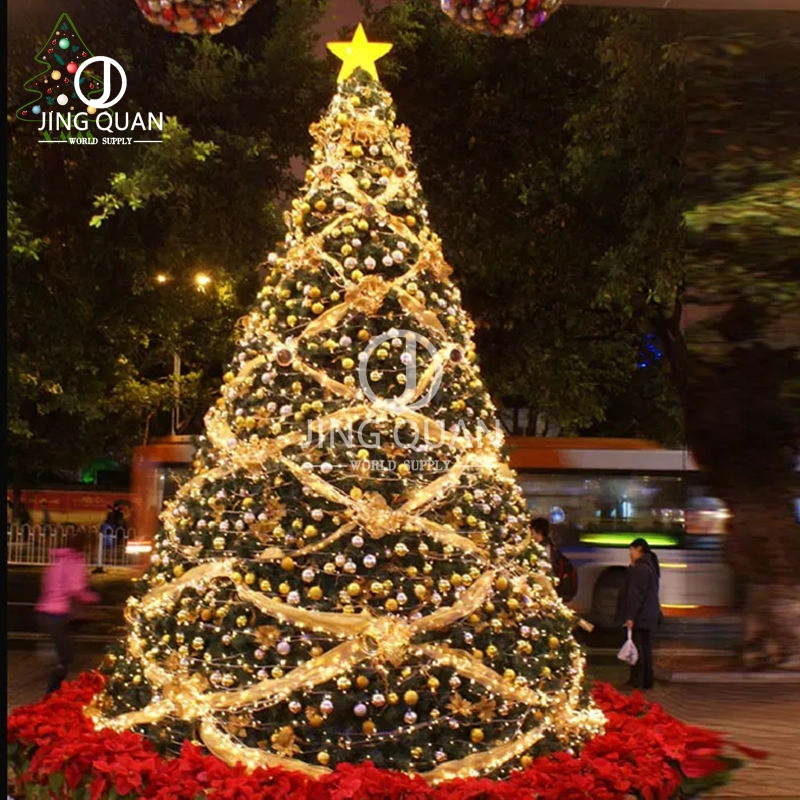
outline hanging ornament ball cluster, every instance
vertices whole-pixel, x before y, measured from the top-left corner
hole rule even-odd
[[[166,28],[169,32],[193,35],[220,33],[224,28],[237,24],[257,0],[135,0],[138,6],[147,20],[153,24]]]
[[[440,0],[441,9],[460,26],[470,31],[488,35],[511,37],[523,37],[542,25],[548,20],[561,4],[561,0]]]

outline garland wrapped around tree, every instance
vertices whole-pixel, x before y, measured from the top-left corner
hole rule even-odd
[[[578,747],[602,731],[604,718],[584,686],[584,657],[571,632],[575,617],[556,596],[544,552],[531,543],[524,499],[503,457],[492,404],[477,367],[471,324],[427,216],[405,128],[397,124],[390,96],[378,83],[374,63],[390,46],[368,43],[360,26],[353,41],[330,46],[344,60],[337,92],[326,114],[311,129],[315,144],[305,184],[287,216],[286,244],[269,258],[272,269],[255,306],[241,322],[238,349],[215,406],[208,414],[192,477],[167,506],[142,595],[127,602],[127,639],[106,661],[107,684],[89,709],[96,727],[142,732],[167,753],[177,754],[185,740],[196,741],[229,764],[282,767],[321,777],[341,762],[364,762],[422,775],[432,783],[467,776],[502,775],[544,753]]]

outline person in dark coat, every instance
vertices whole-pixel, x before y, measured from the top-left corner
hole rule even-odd
[[[556,548],[550,534],[550,527],[549,522],[546,518],[538,517],[532,521],[531,525],[532,535],[535,541],[546,550],[551,566],[555,567]]]
[[[652,633],[660,624],[662,616],[659,600],[660,568],[656,554],[650,548],[646,540],[642,538],[636,538],[629,547],[631,562],[627,572],[625,583],[620,593],[617,615],[626,628],[631,629],[634,643],[638,651],[639,656],[636,664],[632,666],[628,685],[642,689],[651,689],[654,683],[652,644]]]

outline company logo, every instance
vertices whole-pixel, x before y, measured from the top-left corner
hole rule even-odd
[[[424,335],[409,330],[394,330],[372,338],[359,357],[358,376],[362,391],[375,404],[412,410],[418,410],[429,404],[440,387],[444,366],[437,349]],[[380,398],[373,389],[368,375],[370,358],[381,345],[388,341],[397,338],[404,340],[405,344],[400,360],[405,368],[405,389],[401,394],[393,398]],[[417,361],[418,346],[424,348],[431,357],[431,363],[418,382]],[[418,397],[418,389],[425,389]]]
[[[108,111],[124,97],[128,84],[126,72],[119,62],[109,56],[95,56],[87,47],[69,16],[63,13],[35,60],[45,68],[25,83],[25,90],[35,96],[17,110],[17,120],[37,123],[41,143],[92,145],[100,144],[123,145],[145,143],[161,143],[163,139],[152,136],[152,132],[164,132],[164,113]],[[112,135],[98,139],[97,131]]]
[[[92,106],[97,109],[104,109],[112,107],[122,99],[127,87],[127,76],[122,66],[115,60],[106,56],[93,56],[82,63],[75,73],[75,94],[87,107]],[[87,98],[83,93],[80,87],[80,80],[85,69],[95,63],[103,63],[103,73],[102,82],[103,92],[99,97]],[[112,100],[108,99],[111,93],[111,70],[113,66],[121,78],[121,86],[116,96]]]

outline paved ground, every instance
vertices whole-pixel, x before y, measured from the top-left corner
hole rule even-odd
[[[728,798],[740,800],[774,800],[790,798],[800,799],[800,777],[797,773],[800,766],[800,684],[719,685],[659,684],[649,695],[670,713],[684,721],[721,731],[740,743],[770,751],[770,758],[762,762],[751,762],[739,772],[732,783],[708,796],[714,800]],[[8,709],[39,700],[41,696],[50,664],[48,652],[40,646],[38,650],[8,652]],[[591,677],[619,684],[625,679],[625,667],[606,661],[590,668]],[[103,651],[94,648],[80,653],[75,666],[75,672],[96,666]]]

